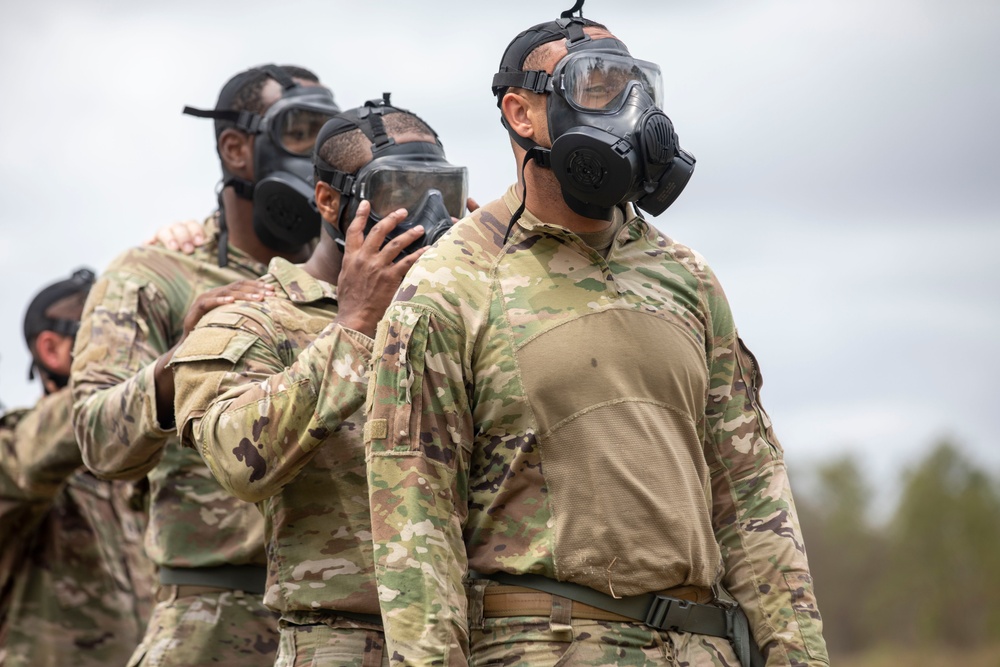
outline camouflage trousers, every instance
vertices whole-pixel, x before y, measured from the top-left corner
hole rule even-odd
[[[674,667],[741,667],[727,639],[695,634],[653,630],[643,624],[573,619],[570,623],[555,623],[543,617],[484,618],[481,627],[470,629],[470,667],[658,667],[668,665]]]
[[[389,667],[383,632],[373,626],[344,619],[338,619],[329,623],[319,623],[307,625],[299,625],[282,620],[280,624],[280,642],[275,667],[324,667],[328,666],[361,667]]]
[[[269,667],[273,665],[278,644],[278,617],[263,605],[261,596],[235,591],[214,592],[177,598],[177,587],[167,586],[170,596],[154,607],[144,638],[128,663],[128,667],[195,667],[203,665],[241,667]]]

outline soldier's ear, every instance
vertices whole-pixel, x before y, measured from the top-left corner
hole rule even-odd
[[[58,374],[68,375],[72,359],[72,338],[50,331],[42,331],[36,338],[34,344],[34,356],[40,365]]]
[[[231,128],[227,128],[220,135],[218,141],[218,152],[223,165],[227,171],[242,178],[253,180],[253,138],[244,132]]]
[[[512,89],[505,94],[501,102],[501,112],[512,130],[520,136],[530,139],[535,140],[538,129],[539,118],[532,100],[528,97],[531,93],[517,89]]]
[[[341,194],[333,189],[330,185],[321,181],[316,184],[314,194],[317,207],[324,220],[336,226],[338,217]]]

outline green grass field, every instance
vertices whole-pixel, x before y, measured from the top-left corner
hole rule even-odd
[[[861,655],[843,656],[835,655],[831,657],[831,666],[837,667],[1000,667],[1000,645],[964,651],[939,648],[931,649],[905,649],[887,648],[869,652]]]

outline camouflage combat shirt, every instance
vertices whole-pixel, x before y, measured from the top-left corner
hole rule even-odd
[[[157,246],[132,248],[114,260],[89,293],[75,347],[72,374],[74,427],[87,467],[103,478],[136,480],[148,475],[150,490],[150,515],[146,538],[146,552],[157,565],[184,568],[230,565],[265,565],[262,518],[252,505],[238,500],[221,488],[196,452],[180,446],[173,424],[161,424],[157,417],[153,372],[156,359],[175,345],[183,333],[183,319],[196,298],[204,291],[242,279],[257,279],[267,268],[236,248],[228,246],[228,267],[220,268],[217,261],[218,235],[214,218],[206,221],[206,243],[189,256]]]
[[[825,644],[780,445],[759,402],[760,372],[738,337],[721,285],[699,255],[663,236],[630,208],[606,260],[566,228],[545,223],[525,211],[505,245],[504,234],[519,200],[512,187],[505,196],[460,222],[411,269],[377,331],[365,429],[377,577],[390,654],[401,665],[466,665],[469,635],[462,578],[468,567],[481,572],[531,573],[588,586],[609,595],[626,596],[684,585],[709,586],[720,579],[746,610],[755,636],[774,665],[827,664]]]
[[[263,280],[273,284],[277,295],[262,302],[240,302],[212,310],[174,354],[177,421],[185,443],[198,448],[221,485],[239,498],[258,503],[267,523],[268,584],[264,603],[295,623],[319,622],[305,612],[342,611],[378,615],[379,609],[375,588],[363,443],[361,437],[367,371],[371,356],[371,338],[332,322],[337,313],[336,287],[312,277],[300,267],[276,257]]]
[[[124,664],[141,638],[150,607],[152,568],[142,553],[143,510],[134,506],[134,488],[131,483],[98,481],[83,465],[70,423],[71,391],[64,389],[41,399],[34,409],[9,412],[0,419],[0,663],[9,667]]]

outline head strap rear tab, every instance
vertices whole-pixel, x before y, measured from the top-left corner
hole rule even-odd
[[[206,118],[232,122],[236,128],[249,134],[260,134],[261,128],[263,117],[253,112],[246,110],[237,111],[233,110],[206,110],[185,106],[183,112],[184,115],[189,115],[200,118]]]

